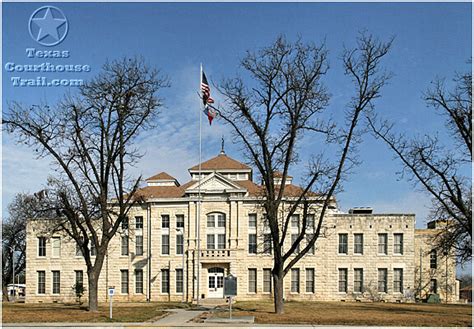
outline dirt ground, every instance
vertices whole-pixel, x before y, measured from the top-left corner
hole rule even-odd
[[[323,302],[285,302],[285,314],[277,315],[273,313],[273,303],[269,301],[260,301],[258,302],[237,302],[233,308],[233,315],[250,315],[255,316],[255,323],[264,324],[299,324],[332,325],[386,326],[433,326],[437,327],[460,326],[472,326],[472,305],[417,304],[373,303]],[[214,316],[227,316],[228,312],[222,312]]]
[[[99,307],[99,312],[94,313],[88,312],[85,306],[61,304],[30,304],[12,303],[2,302],[3,314],[3,323],[20,323],[37,322],[41,323],[48,322],[144,322],[161,317],[167,313],[163,310],[170,308],[188,307],[188,304],[172,303],[114,303],[113,308],[113,319],[109,320],[109,304],[101,304]]]

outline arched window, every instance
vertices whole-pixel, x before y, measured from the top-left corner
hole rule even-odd
[[[217,212],[207,214],[207,231],[206,229],[207,237],[207,249],[226,249],[226,221],[225,214]]]

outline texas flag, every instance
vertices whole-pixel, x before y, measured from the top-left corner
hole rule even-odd
[[[201,83],[201,91],[204,108],[205,108],[203,112],[207,115],[210,125],[212,125],[212,121],[217,115],[218,114],[216,109],[212,106],[210,104],[214,103],[214,99],[211,96],[211,90],[205,74],[203,70],[202,72]]]

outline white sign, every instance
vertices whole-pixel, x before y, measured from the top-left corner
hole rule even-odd
[[[115,288],[108,288],[108,294],[109,296],[113,296],[115,292]]]

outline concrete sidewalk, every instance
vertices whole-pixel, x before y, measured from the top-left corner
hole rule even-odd
[[[170,312],[170,314],[158,320],[153,322],[153,325],[162,326],[176,326],[189,325],[187,322],[198,316],[204,312],[203,310],[198,310],[176,309],[168,309],[167,312]]]

